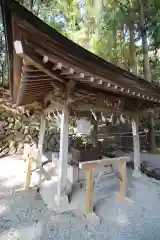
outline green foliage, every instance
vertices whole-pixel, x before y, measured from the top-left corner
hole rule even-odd
[[[81,137],[76,137],[73,142],[72,148],[77,149],[83,149],[84,147],[83,141]]]
[[[78,137],[76,136],[73,141],[72,148],[81,150],[84,149],[86,150],[93,149],[93,146],[92,141],[90,137],[84,136]]]
[[[157,55],[159,54],[155,54],[152,58],[151,56],[150,63],[150,64],[152,71],[152,79],[153,83],[154,83],[159,86],[160,86],[160,56]],[[159,53],[160,55],[160,50]]]

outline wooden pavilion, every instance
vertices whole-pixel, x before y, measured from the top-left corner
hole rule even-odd
[[[113,112],[128,114],[133,117],[134,153],[134,159],[135,175],[139,175],[140,171],[140,157],[137,115],[143,110],[148,109],[152,109],[160,105],[160,89],[156,88],[149,83],[133,74],[122,69],[102,59],[81,47],[65,37],[42,21],[14,0],[1,0],[1,5],[5,30],[10,78],[10,85],[12,100],[18,105],[24,105],[39,102],[43,107],[39,142],[38,147],[42,157],[42,148],[45,129],[45,115],[57,109],[61,111],[61,129],[60,152],[60,164],[59,181],[57,193],[59,201],[62,195],[65,195],[64,190],[68,152],[68,122],[69,116],[74,111],[78,111],[85,115],[92,109],[97,114],[103,111],[106,114]]]

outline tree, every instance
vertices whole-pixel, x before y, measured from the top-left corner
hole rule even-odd
[[[156,8],[158,1],[156,0],[145,1],[143,0],[132,0],[134,1],[126,0],[119,1],[117,0],[106,0],[103,7],[103,11],[100,13],[104,15],[100,26],[97,26],[103,31],[99,31],[101,35],[100,37],[101,41],[97,49],[99,54],[106,59],[111,61],[116,64],[122,67],[135,73],[137,72],[136,62],[139,62],[139,74],[143,74],[145,80],[151,82],[151,78],[152,74],[150,67],[149,60],[149,49],[148,40],[149,32],[150,30],[150,35],[153,39],[152,41],[157,49],[160,39],[157,37],[159,32],[158,22],[159,12]],[[151,147],[152,151],[156,150],[155,134],[154,127],[154,119],[153,112],[150,113]],[[135,44],[136,36],[139,38],[136,40],[142,40],[141,51],[140,49],[138,57],[136,53],[136,48]],[[158,61],[157,58],[154,58],[154,62],[152,59],[152,64],[156,65],[153,69],[157,68]],[[107,53],[103,50],[106,48],[109,49]],[[143,63],[143,68],[141,65],[141,60]],[[110,47],[108,43],[112,44]]]
[[[0,15],[0,85],[5,86],[3,87],[8,87],[9,83],[8,82],[8,78],[7,63],[6,52],[5,43],[4,30],[2,22],[2,15]]]
[[[140,28],[142,41],[143,57],[143,71],[145,80],[151,82],[151,73],[149,61],[148,38],[147,34],[146,19],[145,10],[147,7],[146,2],[145,2],[141,0],[137,0],[139,1],[140,13]],[[156,141],[155,128],[154,111],[151,111],[149,115],[149,120],[150,138],[150,147],[152,151],[155,151],[156,149]]]

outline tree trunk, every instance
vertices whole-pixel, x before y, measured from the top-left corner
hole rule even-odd
[[[125,57],[125,50],[124,45],[125,41],[124,30],[124,25],[122,25],[119,33],[120,41],[121,56],[120,65],[122,68],[126,69],[126,64],[127,66],[126,62]]]
[[[156,138],[155,123],[155,118],[154,111],[151,111],[149,114],[149,133],[150,145],[149,149],[150,148],[149,150],[153,152],[157,151],[156,150]]]
[[[129,26],[130,41],[129,44],[129,68],[130,68],[129,70],[134,73],[136,74],[137,73],[135,60],[136,56],[136,51],[134,37],[134,24],[132,21]]]
[[[113,49],[112,58],[112,62],[113,64],[117,64],[117,56],[116,52],[117,42],[117,32],[116,27],[115,25],[112,29],[113,41]]]
[[[1,67],[2,71],[1,75],[2,79],[2,86],[4,86],[4,63],[2,63]]]
[[[142,41],[143,59],[143,65],[144,79],[150,82],[151,82],[151,72],[149,62],[148,47],[147,38],[147,34],[145,20],[145,10],[144,12],[145,7],[144,0],[137,0],[139,1],[140,11],[140,23],[141,35]],[[155,151],[156,149],[156,144],[155,131],[154,116],[154,112],[150,112],[149,119],[150,125],[150,130],[149,128],[150,134],[150,147],[151,151]]]
[[[36,14],[37,17],[39,15],[40,5],[40,4],[38,4],[37,9],[35,14]]]
[[[139,0],[140,12],[140,26],[142,42],[143,58],[143,65],[144,79],[150,82],[151,82],[151,74],[149,62],[148,48],[147,35],[145,19],[145,14],[144,10],[145,6],[144,4],[144,0]]]

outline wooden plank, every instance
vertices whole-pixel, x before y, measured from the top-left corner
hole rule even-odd
[[[30,97],[34,98],[39,97],[39,98],[43,96],[43,98],[44,98],[48,91],[46,92],[47,91],[43,92],[45,91],[41,92],[43,91],[39,92],[34,92],[34,96],[32,95],[31,97],[31,94],[29,90],[24,92],[22,93],[24,93],[24,97]],[[21,97],[21,94],[18,95]]]
[[[81,162],[79,163],[79,167],[80,169],[84,169],[92,167],[102,166],[114,164],[120,164],[120,162],[126,162],[130,160],[130,157],[128,156],[123,156],[125,157],[108,158],[97,160],[85,162]]]
[[[34,50],[29,48],[28,46],[24,45],[23,46],[23,51],[20,52],[16,50],[17,55],[18,55],[24,59],[25,60],[29,62],[35,67],[39,69],[43,72],[49,76],[54,78],[54,79],[56,78],[57,80],[54,80],[54,84],[56,88],[64,88],[64,81],[62,77],[58,74],[54,72],[54,74],[47,66],[47,64],[45,64],[34,54]],[[21,44],[22,46],[22,44],[19,40],[19,45]]]
[[[29,39],[27,43],[31,45],[31,46],[35,48],[36,45],[36,51],[41,54],[46,54],[52,62],[59,61],[63,63],[63,65],[67,67],[71,67],[74,66],[75,71],[81,72],[81,71],[90,76],[93,77],[96,75],[97,77],[102,79],[102,80],[106,81],[106,75],[107,77],[107,81],[109,81],[111,83],[115,83],[119,84],[119,87],[125,87],[121,85],[121,80],[118,78],[115,79],[115,73],[107,70],[110,70],[106,68],[105,71],[106,72],[99,71],[95,65],[94,66],[87,61],[85,65],[84,66],[84,61],[83,61],[79,58],[77,59],[76,57],[76,65],[75,62],[75,58],[74,60],[66,55],[62,51],[64,50],[58,52],[58,49],[56,52],[55,45],[53,50],[53,45],[51,45],[48,41],[47,45],[41,42],[41,45],[38,46],[34,41]],[[127,83],[126,81],[122,84],[126,83],[125,84]],[[114,81],[112,80],[111,79],[111,78],[115,80]],[[87,65],[89,64],[90,66]],[[83,69],[82,67],[83,64]],[[52,53],[53,51],[53,55]],[[114,74],[114,78],[113,76]]]
[[[91,213],[93,212],[93,177],[92,168],[87,168],[86,173],[86,207],[85,214],[86,216]]]
[[[63,63],[59,62],[53,65],[55,66],[51,69],[55,71],[56,70],[60,70],[62,68],[62,64]]]
[[[17,97],[18,92],[21,79],[21,72],[23,64],[22,65],[22,60],[16,53],[14,49],[13,50],[13,67],[12,65],[13,73],[13,83],[10,84],[14,86],[11,86],[14,88],[10,90],[13,92],[11,92],[14,103],[15,101],[16,103]],[[21,39],[21,35],[19,27],[14,21],[14,19],[12,19],[14,27],[13,36],[13,41],[18,39],[19,40]],[[10,82],[12,82],[11,80]]]
[[[30,91],[29,89],[22,92],[24,93],[22,94],[27,95],[35,95],[32,97],[37,96],[42,96],[42,94],[44,98],[45,96],[50,90],[46,91],[47,90],[43,91],[43,90],[38,91],[34,90],[36,91]]]
[[[81,81],[81,79],[84,79],[84,75],[85,77],[84,73],[75,73],[69,76],[70,79],[73,79]]]
[[[39,84],[40,85],[35,85],[37,86],[33,85],[31,89],[30,85],[24,85],[23,91],[27,90],[28,91],[29,89],[29,92],[35,91],[35,89],[37,93],[40,89],[41,91],[50,90],[51,91],[53,89],[52,86],[47,84],[45,87]]]
[[[57,52],[54,52],[53,56],[51,53],[51,48],[50,51],[47,49],[46,50],[46,46],[42,45],[44,46],[39,46],[39,48],[36,44],[36,51],[40,53],[41,54],[43,54],[47,52],[47,54],[52,62],[59,61],[63,62],[63,65],[67,67],[71,67],[74,66],[75,71],[79,71],[78,72],[82,71],[82,69],[75,65],[75,63],[70,64],[72,63],[71,62],[67,60],[65,60],[64,56],[64,52],[63,55],[63,59],[62,61],[62,56],[57,55]],[[85,74],[88,75],[93,75],[92,73],[87,71],[88,70],[85,70]],[[29,44],[33,46],[34,48],[35,46],[35,44],[29,40]],[[121,85],[119,81],[118,85],[119,83],[119,89],[123,88],[125,87]],[[108,72],[107,77],[108,75],[107,83],[110,80],[109,77],[110,74]],[[106,81],[106,77],[103,77],[101,75],[101,79],[103,79],[103,81]],[[84,72],[85,65],[84,67],[83,65],[83,72]],[[115,83],[112,81],[110,81],[110,83]],[[93,67],[92,65],[91,70]],[[71,60],[70,57],[69,60]],[[115,79],[118,80],[118,79],[119,78]],[[53,51],[53,46],[52,49]],[[104,75],[106,76],[106,74]],[[48,48],[48,45],[47,46]],[[60,55],[60,52],[59,53]]]
[[[128,112],[130,111],[125,111],[125,109],[117,109],[113,107],[111,108],[112,107],[107,107],[105,104],[101,103],[91,104],[93,103],[84,102],[82,98],[82,101],[76,99],[75,98],[76,102],[73,102],[71,106],[72,108],[77,110],[80,111],[86,111],[90,109],[94,109],[95,111],[106,112]]]
[[[126,189],[127,185],[126,187],[127,182],[126,173],[126,162],[121,162],[120,165],[120,173],[122,181],[121,179],[120,184],[120,199],[121,201],[125,201],[126,191]]]
[[[24,72],[26,71],[22,72],[22,77],[25,78],[41,78],[49,76],[40,69],[39,68],[36,72]],[[39,73],[38,71],[39,70]]]
[[[32,160],[33,159],[29,158],[27,164],[27,170],[26,177],[25,186],[25,190],[28,191],[30,187],[31,178],[32,166]]]
[[[40,73],[42,73],[42,71],[38,69],[32,69],[25,66],[23,66],[22,69],[23,72],[29,73],[33,73],[33,72],[37,74]]]
[[[35,48],[36,52],[42,55],[46,53],[49,58],[49,60],[53,63],[57,65],[56,62],[59,63],[60,63],[66,68],[72,68],[74,66],[75,73],[76,72],[81,72],[82,70],[81,68],[77,66],[78,65],[74,63],[76,62],[71,61],[73,62],[67,61],[69,60],[64,57],[66,56],[63,56],[63,58],[60,56],[59,55],[57,52],[51,53],[51,49],[48,49],[48,46],[44,46],[42,42],[42,45],[36,45],[36,49],[35,47],[35,43],[32,39],[32,42],[29,38],[27,41],[27,44],[34,48]],[[90,76],[90,72],[86,71],[85,70],[85,74],[89,76]],[[60,68],[56,68],[54,69],[54,66],[53,69],[54,70],[59,69],[62,69]]]
[[[60,74],[61,75],[69,75],[74,73],[74,69],[72,68],[67,68],[63,70],[62,70]]]
[[[41,70],[39,74],[36,73],[34,76],[33,73],[29,74],[27,74],[25,73],[27,72],[23,73],[22,74],[23,79],[27,79],[25,78],[32,79],[38,79],[39,77],[39,79],[48,77],[48,75],[47,74],[43,74],[43,73]]]
[[[42,83],[46,82],[49,83],[47,82],[51,83],[49,82],[53,81],[53,78],[50,78],[46,77],[48,78],[38,79],[22,79],[21,82],[22,83],[32,84],[31,85],[34,83],[41,83],[44,82]]]

